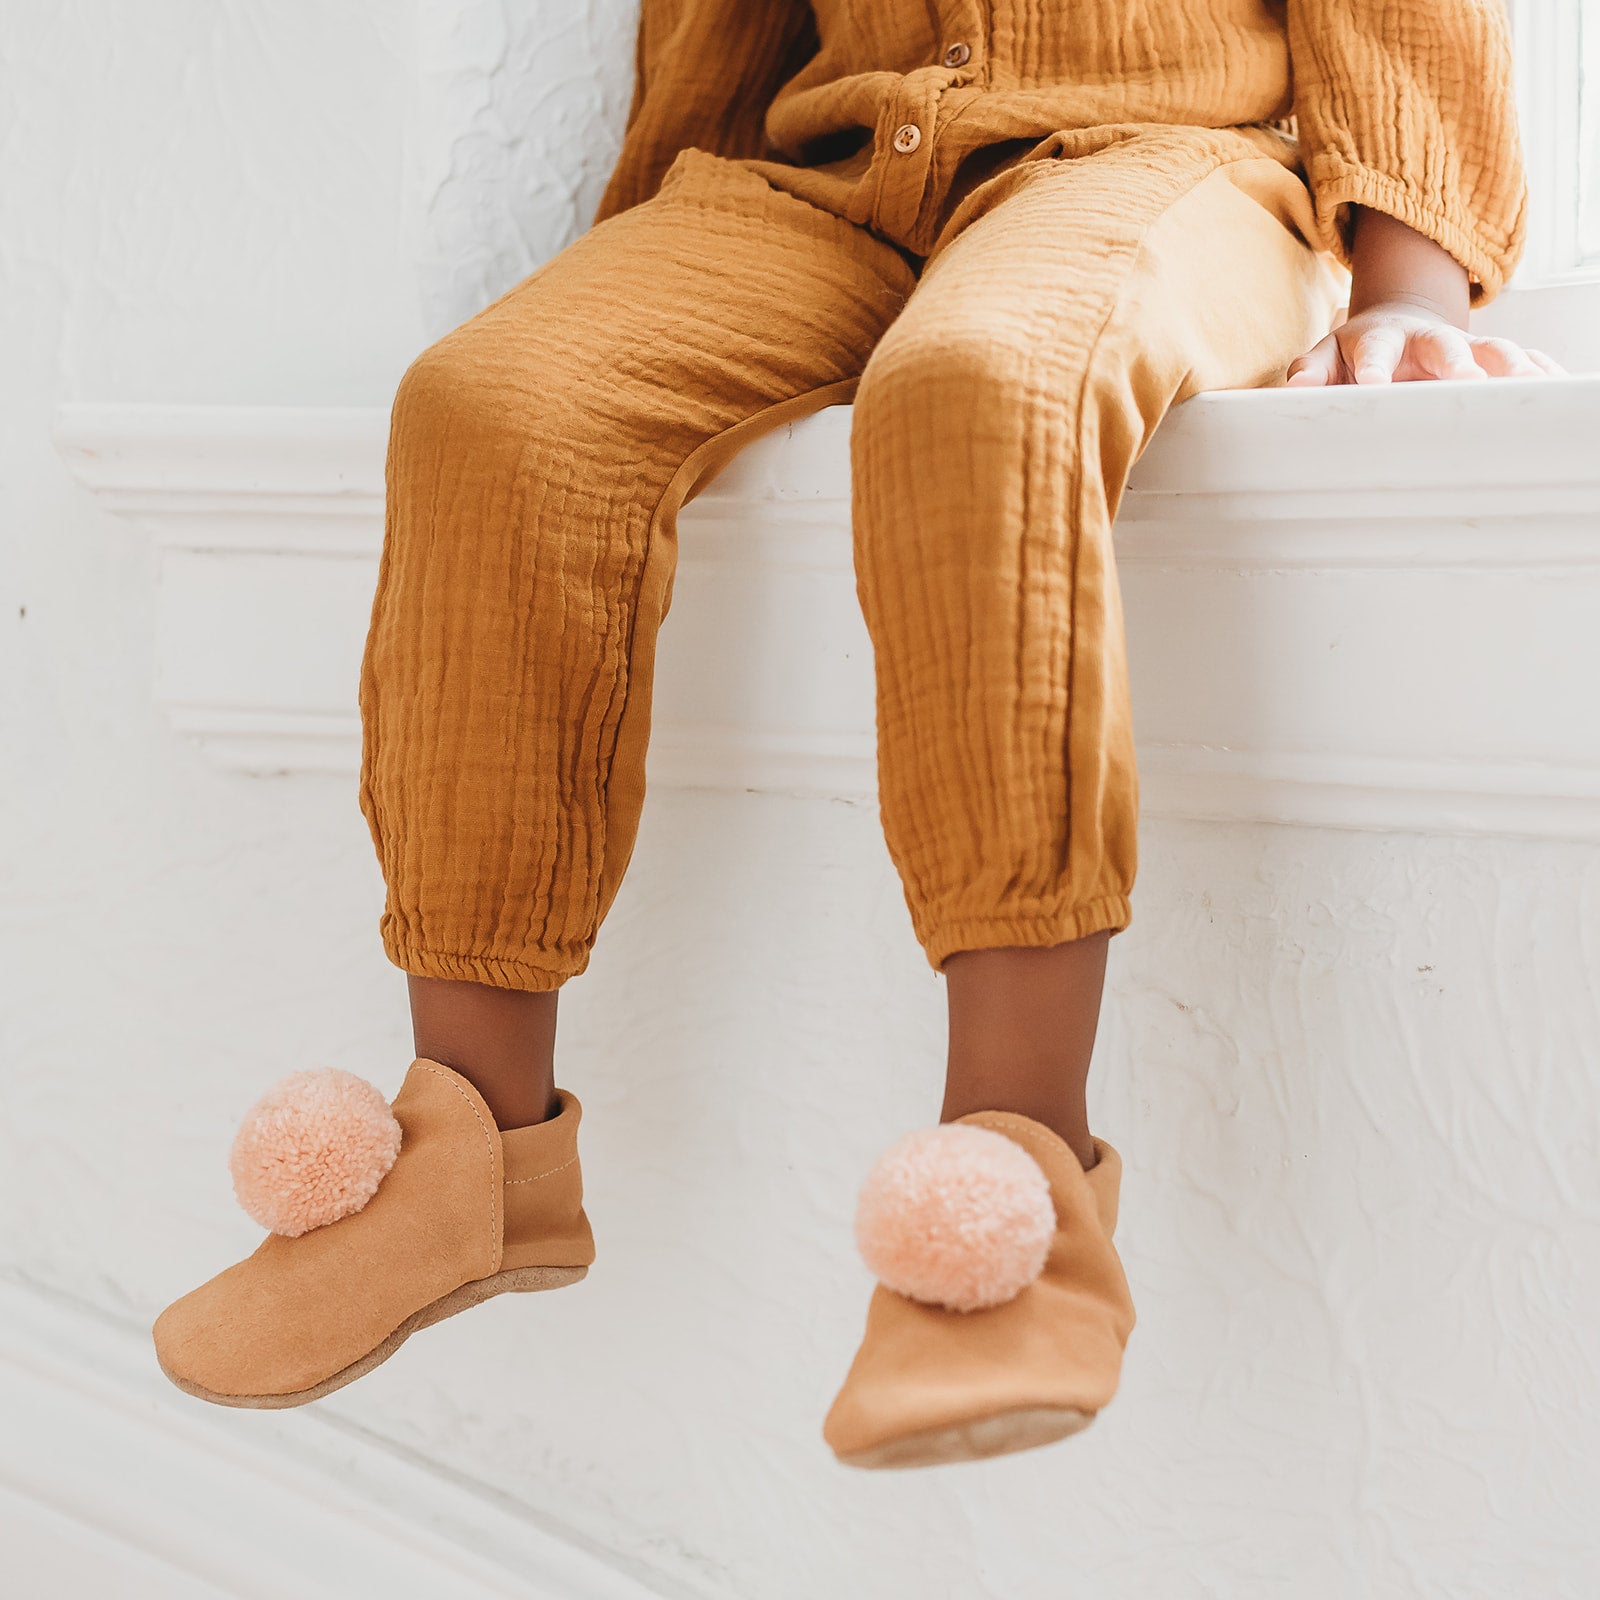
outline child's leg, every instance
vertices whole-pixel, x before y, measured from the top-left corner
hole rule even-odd
[[[975,1112],[1000,1109],[1025,1115],[1061,1135],[1085,1169],[1095,1164],[1095,1149],[1088,1122],[1086,1083],[1098,1023],[1109,935],[1102,932],[1052,946],[995,947],[953,953],[944,964],[949,1022],[945,1094],[939,1120],[947,1123]]]
[[[1083,160],[1029,163],[995,181],[996,197],[931,260],[907,308],[870,361],[856,401],[854,453],[858,572],[879,675],[880,769],[885,830],[926,955],[949,976],[951,1110],[983,1104],[1037,1115],[1086,1154],[1081,1085],[1093,1039],[1106,935],[1126,925],[1135,866],[1137,784],[1111,521],[1131,465],[1170,404],[1202,389],[1270,383],[1329,316],[1339,280],[1296,234],[1305,192],[1290,170],[1264,156],[1218,168],[1214,146],[1230,136],[1202,134],[1128,142]]]
[[[772,187],[741,165],[691,150],[676,161],[659,196],[605,222],[412,365],[399,389],[391,431],[387,531],[361,687],[365,740],[362,797],[388,885],[384,946],[412,978],[417,1057],[391,1107],[347,1082],[302,1081],[255,1119],[235,1155],[235,1174],[271,1233],[256,1252],[169,1307],[154,1329],[163,1367],[188,1392],[228,1405],[295,1406],[335,1390],[386,1358],[410,1332],[502,1292],[556,1288],[580,1281],[594,1257],[577,1154],[578,1101],[551,1088],[550,1057],[557,986],[581,969],[629,858],[642,799],[654,636],[670,600],[677,508],[747,435],[850,394],[867,355],[910,291],[913,275],[895,248]]]
[[[500,1129],[514,1129],[545,1121],[557,1105],[554,1066],[558,990],[522,991],[462,980],[431,978],[408,974],[408,990],[416,1057],[443,1063],[472,1081]]]
[[[885,1161],[864,1193],[861,1239],[879,1276],[864,1342],[826,1429],[840,1456],[871,1466],[957,1459],[1038,1444],[1081,1427],[1114,1393],[1133,1308],[1112,1244],[1119,1165],[1110,1147],[1090,1138],[1083,1097],[1109,934],[1126,925],[1135,866],[1136,782],[1111,521],[1132,463],[1171,403],[1201,389],[1270,383],[1327,326],[1339,281],[1296,233],[1310,213],[1299,179],[1238,136],[1196,130],[1128,140],[1080,160],[1026,162],[977,192],[955,237],[934,253],[905,311],[870,360],[857,395],[853,445],[857,575],[878,671],[880,797],[886,834],[927,959],[946,973],[951,1035],[945,1116],[966,1121]]]
[[[632,850],[642,797],[655,635],[671,597],[677,508],[748,434],[849,395],[866,357],[911,290],[912,273],[892,246],[772,187],[739,165],[693,150],[680,158],[657,197],[596,227],[522,285],[423,354],[405,376],[393,411],[386,543],[361,686],[365,741],[362,799],[388,885],[382,937],[390,957],[411,974],[417,1049],[471,1077],[506,1127],[540,1119],[550,1104],[556,988],[583,968]]]

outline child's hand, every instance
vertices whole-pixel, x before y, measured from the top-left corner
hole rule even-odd
[[[1465,332],[1441,312],[1399,296],[1368,305],[1345,321],[1287,369],[1289,386],[1365,384],[1453,379],[1480,380],[1489,377],[1565,376],[1562,367],[1539,351],[1525,350],[1510,340],[1477,336]]]

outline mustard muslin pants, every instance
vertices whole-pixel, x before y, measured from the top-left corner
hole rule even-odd
[[[875,654],[881,818],[918,938],[934,968],[961,948],[1052,944],[1127,924],[1136,856],[1136,776],[1111,521],[1129,469],[1170,404],[1200,389],[1268,384],[1327,328],[1341,275],[1315,251],[1305,184],[1270,141],[1242,132],[1130,127],[1062,137],[1009,159],[959,199],[926,257],[785,190],[771,164],[684,150],[655,196],[596,225],[522,283],[423,353],[405,374],[392,411],[386,537],[361,683],[364,741],[362,800],[388,887],[382,934],[390,959],[415,974],[543,991],[582,971],[631,854],[641,807],[656,635],[671,601],[678,510],[750,437],[822,406],[851,400],[856,579]]]

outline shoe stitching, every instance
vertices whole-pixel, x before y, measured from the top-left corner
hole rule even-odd
[[[981,1126],[1003,1121],[1008,1131],[1004,1136],[1011,1137],[1026,1149],[1030,1143],[1036,1148],[1027,1151],[1037,1163],[1039,1149],[1065,1153],[1068,1158],[1068,1185],[1076,1189],[1080,1183],[1084,1189],[1090,1189],[1089,1209],[1092,1215],[1098,1220],[1098,1204],[1094,1201],[1087,1177],[1070,1146],[1051,1130],[1038,1128],[1032,1124],[1031,1120],[1014,1113],[1002,1112],[985,1113],[986,1123]],[[1060,1232],[1064,1225],[1058,1215],[1057,1227]],[[1071,1174],[1076,1171],[1076,1182]]]
[[[999,1112],[984,1113],[987,1121],[1003,1121],[1014,1133],[1020,1142],[1025,1141],[1045,1150],[1067,1152],[1076,1163],[1076,1157],[1063,1139],[1049,1130],[1042,1130],[1030,1125],[1029,1120],[1015,1113]],[[1082,1175],[1081,1162],[1077,1168]]]
[[[505,1187],[509,1187],[539,1181],[564,1171],[577,1163],[579,1157],[575,1155],[558,1167],[543,1173],[516,1180],[505,1180]]]
[[[490,1161],[491,1236],[488,1274],[495,1271],[496,1244],[499,1238],[499,1223],[497,1185],[493,1181],[494,1165],[494,1149],[493,1136],[477,1107],[461,1085],[435,1067],[419,1062],[418,1067],[443,1081],[465,1100],[485,1135]]]

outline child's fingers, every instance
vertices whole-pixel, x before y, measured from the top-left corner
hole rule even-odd
[[[1413,336],[1411,343],[1412,354],[1426,376],[1437,379],[1481,380],[1486,372],[1474,359],[1474,345],[1465,334],[1452,327],[1440,326],[1419,332]]]
[[[1500,338],[1476,337],[1471,340],[1471,353],[1478,366],[1493,377],[1540,377],[1545,373],[1520,346],[1509,340]]]
[[[1356,384],[1382,384],[1391,382],[1405,354],[1408,336],[1405,329],[1395,326],[1370,327],[1359,335],[1347,357]]]
[[[1323,386],[1336,383],[1339,354],[1337,340],[1331,334],[1322,340],[1310,351],[1295,360],[1288,368],[1287,383],[1292,386]]]
[[[1567,370],[1560,364],[1541,351],[1534,349],[1530,349],[1525,352],[1529,359],[1547,375],[1559,377],[1569,376]]]

